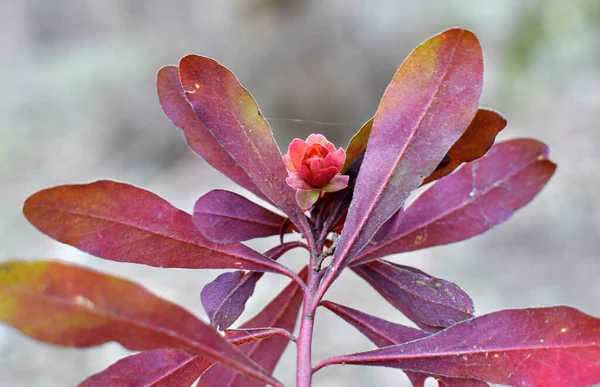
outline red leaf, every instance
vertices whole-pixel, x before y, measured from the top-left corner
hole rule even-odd
[[[324,280],[325,284],[329,284],[371,239],[382,224],[401,208],[405,200],[435,169],[451,147],[466,129],[476,112],[481,91],[483,68],[481,48],[477,39],[471,32],[453,28],[433,37],[416,48],[399,69],[385,92],[375,117],[369,142],[357,180],[353,198],[339,243],[329,270]]]
[[[389,302],[422,329],[431,332],[435,332],[461,321],[472,317],[474,312],[473,301],[463,290],[454,283],[433,277],[417,269],[379,260],[351,268]]]
[[[79,387],[102,387],[106,386],[117,387],[188,387],[215,362],[209,359],[193,355],[183,350],[170,348],[145,351],[125,358],[118,361],[104,370],[86,379]],[[290,333],[280,328],[266,328],[262,329],[239,330],[226,332],[226,337],[228,341],[237,346],[268,338],[278,334],[288,338]]]
[[[252,295],[256,284],[263,276],[263,272],[253,272],[245,273],[241,271],[226,273],[219,276],[213,281],[205,286],[201,293],[201,302],[213,326],[221,330],[226,329],[231,326],[244,311],[246,303]],[[288,251],[296,247],[303,246],[300,242],[289,242],[272,248],[264,254],[275,261]]]
[[[293,332],[304,294],[296,283],[292,282],[270,303],[256,316],[241,326],[241,329],[268,327],[278,327]],[[252,359],[269,371],[272,372],[289,342],[288,338],[277,336],[268,339],[242,346],[241,350]],[[258,387],[264,384],[235,373],[217,364],[202,375],[198,387]],[[307,274],[307,267],[300,274],[301,278],[305,279]]]
[[[436,169],[433,173],[424,180],[423,184],[429,183],[449,174],[457,168],[463,163],[473,161],[482,157],[493,145],[496,135],[506,126],[507,122],[505,118],[497,112],[487,109],[480,108],[464,133],[446,154],[449,160],[448,164],[441,168]]]
[[[469,377],[493,383],[515,386],[544,386],[569,387],[590,386],[600,382],[600,320],[569,307],[560,306],[544,308],[505,310],[467,320],[425,338],[372,351],[331,358],[318,365],[316,369],[333,364],[356,364],[392,367],[428,373],[436,373],[456,377]]]
[[[370,135],[371,135],[374,119],[373,117],[361,127],[361,129],[354,135],[350,141],[346,150],[346,159],[342,171],[343,174],[349,169],[351,165],[365,153]]]
[[[323,301],[321,304],[336,314],[357,329],[379,347],[384,347],[419,339],[429,336],[430,333],[417,329],[398,324],[372,316],[360,311],[328,301]],[[405,372],[415,387],[419,386],[423,386],[425,379],[430,376],[435,378],[440,386],[455,387],[477,387],[488,386],[487,383],[472,379],[448,377],[409,371]]]
[[[448,164],[440,168],[440,166],[429,176],[424,180],[423,184],[426,184],[442,177],[450,173],[463,163],[473,161],[481,157],[490,149],[494,142],[496,136],[507,124],[506,119],[499,113],[489,109],[481,108],[476,111],[475,116],[463,134],[450,149],[447,154]],[[365,153],[372,129],[374,116],[354,135],[349,144],[346,151],[346,161],[343,170],[344,173],[355,160]]]
[[[183,350],[177,349],[158,349],[138,353],[121,359],[104,370],[90,377],[77,387],[187,387],[192,385],[204,371],[213,364],[212,360],[193,355]]]
[[[306,226],[306,218],[296,203],[294,191],[285,182],[287,173],[282,160],[282,156],[274,140],[270,127],[260,112],[256,102],[247,90],[243,88],[233,73],[213,59],[194,55],[189,55],[182,58],[179,65],[181,82],[187,97],[200,121],[228,153],[233,157],[254,183],[267,197],[281,209],[299,226]]]
[[[196,228],[190,215],[178,209],[153,193],[127,184],[110,181],[99,181],[90,184],[61,186],[40,191],[27,199],[24,206],[24,213],[28,220],[42,232],[57,240],[99,257],[122,262],[129,262],[161,267],[192,268],[229,268],[287,273],[287,269],[261,254],[239,243],[223,245],[208,241]]]
[[[286,218],[279,215],[235,193],[223,190],[213,190],[204,195],[195,202],[193,219],[196,226],[205,237],[214,242],[223,243],[239,242],[259,237],[278,235]]]
[[[215,138],[198,117],[187,99],[179,77],[179,70],[177,66],[165,66],[159,70],[157,78],[157,91],[162,108],[174,125],[182,129],[189,147],[211,165],[241,186],[249,190],[258,196],[268,201],[269,200],[255,184],[239,164]]]
[[[182,308],[150,293],[138,285],[128,281],[80,267],[58,262],[39,261],[31,262],[15,262],[0,264],[0,319],[34,339],[63,346],[88,347],[115,341],[132,350],[148,350],[168,347],[183,349],[191,353],[205,356],[267,383],[281,385],[256,364],[224,339],[213,329]]]
[[[360,264],[383,256],[461,241],[482,233],[508,220],[514,212],[529,203],[541,190],[555,171],[556,165],[548,160],[548,148],[540,142],[529,139],[516,139],[495,145],[483,158],[472,163],[467,164],[457,172],[437,182],[419,197],[414,202],[399,219],[392,218],[390,222],[396,222],[387,235],[380,240],[375,239],[352,264]]]

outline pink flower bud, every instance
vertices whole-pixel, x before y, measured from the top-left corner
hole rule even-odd
[[[288,152],[283,159],[289,175],[286,181],[289,186],[297,190],[296,197],[298,203],[303,209],[307,209],[317,201],[321,192],[334,192],[347,187],[349,177],[339,174],[344,164],[346,155],[342,148],[336,150],[334,145],[323,136],[319,134],[311,134],[306,141],[297,138],[293,140],[289,147]]]

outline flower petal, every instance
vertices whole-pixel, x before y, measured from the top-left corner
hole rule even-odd
[[[309,168],[312,174],[312,176],[317,176],[320,172],[322,168],[322,161],[318,159],[313,159],[310,161],[310,165]]]
[[[335,151],[335,146],[324,137],[323,135],[319,134],[310,134],[306,141],[309,146],[311,145],[318,144],[326,148],[331,152]]]
[[[300,171],[301,164],[308,145],[306,142],[300,139],[296,138],[290,144],[288,149],[288,153],[289,157],[292,162],[294,167],[295,167],[295,171]]]
[[[328,150],[330,153],[335,152],[335,145],[332,143],[328,141],[326,145],[325,146]]]
[[[310,208],[319,198],[320,192],[316,190],[298,190],[296,193],[296,200],[299,206],[304,210]]]
[[[311,185],[316,188],[321,187],[327,184],[332,178],[338,174],[339,170],[337,167],[333,166],[332,167],[326,168],[321,169],[320,173],[312,178]]]
[[[314,158],[318,158],[322,159],[324,158],[330,153],[328,149],[324,146],[320,144],[311,144],[306,150],[302,161],[305,162],[310,159]]]
[[[333,178],[332,178],[330,182],[324,186],[320,188],[321,191],[328,192],[335,192],[345,188],[348,186],[349,176],[347,175],[338,175]]]
[[[298,173],[298,171],[296,170],[294,165],[289,154],[285,154],[283,157],[283,161],[288,173]]]
[[[302,165],[300,169],[299,174],[304,181],[308,184],[311,184],[313,179],[313,175],[309,168],[305,165]],[[312,185],[311,188],[309,189],[312,189]]]
[[[291,174],[286,180],[287,184],[292,188],[298,190],[311,190],[314,188],[311,186],[306,182],[305,182],[299,174]]]
[[[345,151],[341,148],[336,151],[328,154],[325,159],[323,163],[323,168],[327,168],[333,166],[337,167],[338,168],[338,172],[340,171],[344,164],[346,156]]]

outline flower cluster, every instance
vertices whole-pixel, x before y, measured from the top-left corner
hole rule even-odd
[[[350,177],[340,174],[346,158],[345,151],[341,148],[336,150],[335,145],[327,140],[322,134],[311,134],[306,141],[297,138],[293,140],[289,146],[288,153],[282,157],[289,175],[286,181],[289,186],[297,190],[296,199],[299,205],[304,209],[308,209],[319,199],[321,192],[334,192],[346,188]]]

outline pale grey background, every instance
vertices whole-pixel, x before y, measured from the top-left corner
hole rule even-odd
[[[43,236],[24,220],[20,208],[27,195],[49,186],[108,178],[126,181],[154,191],[189,212],[196,198],[214,187],[238,189],[187,149],[180,132],[165,119],[155,96],[155,73],[160,66],[175,63],[188,52],[214,57],[234,71],[259,102],[265,116],[331,122],[343,125],[300,124],[283,120],[271,120],[278,143],[285,148],[290,139],[320,131],[341,146],[373,114],[383,90],[402,60],[420,41],[453,25],[471,29],[478,35],[484,48],[486,72],[482,104],[505,113],[510,123],[501,137],[537,137],[550,145],[552,158],[560,165],[555,176],[540,196],[505,225],[471,241],[397,257],[396,261],[411,264],[440,277],[457,282],[473,296],[479,314],[503,308],[567,303],[593,315],[600,315],[599,250],[600,210],[600,156],[597,149],[600,138],[600,1],[418,1],[240,0],[236,1],[92,0],[0,0],[0,259],[29,258],[57,258],[82,263],[144,283],[155,292],[203,316],[198,295],[203,285],[217,275],[218,271],[163,270],[104,261],[86,255]],[[83,350],[54,347],[34,342],[3,326],[0,330],[0,386],[45,387],[73,385],[127,353],[116,344]],[[318,314],[315,359],[373,347],[352,328],[324,310]],[[408,382],[398,370],[346,366],[328,368],[315,375],[315,386],[403,386]],[[355,275],[347,273],[328,294],[328,298],[395,321],[405,320]],[[261,283],[243,318],[247,318],[287,283],[284,278],[271,275]],[[293,386],[294,353],[287,351],[275,375]],[[302,258],[291,255],[284,261],[299,268]],[[251,245],[263,250],[268,244],[261,241]]]

